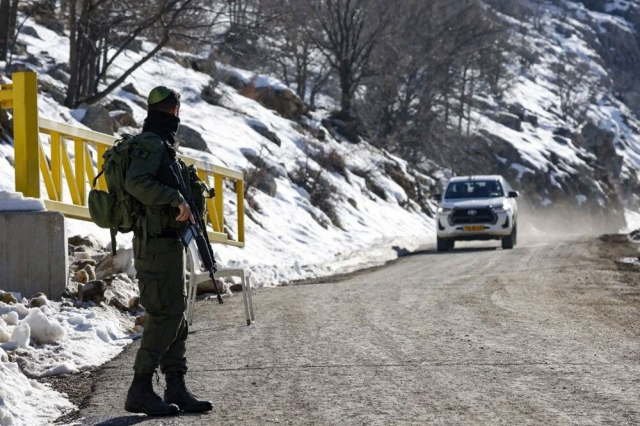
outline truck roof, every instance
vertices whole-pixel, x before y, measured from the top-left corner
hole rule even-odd
[[[503,178],[499,175],[473,175],[471,176],[460,176],[451,178],[449,182],[454,182],[474,180],[485,181],[499,181]]]

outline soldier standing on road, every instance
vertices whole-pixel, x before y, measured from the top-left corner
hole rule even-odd
[[[135,266],[139,283],[141,304],[145,307],[148,317],[134,365],[134,378],[127,395],[125,406],[125,411],[156,416],[177,415],[181,410],[187,412],[204,412],[212,410],[213,404],[208,401],[200,401],[185,388],[185,376],[187,369],[185,354],[185,343],[188,333],[188,325],[186,320],[185,251],[180,239],[180,231],[186,221],[193,220],[190,208],[178,190],[177,180],[169,166],[176,161],[175,138],[179,125],[180,94],[161,85],[151,91],[148,98],[148,114],[138,143],[132,154],[132,161],[126,175],[125,187],[127,192],[141,203],[144,211],[140,225],[134,233]],[[152,381],[158,365],[165,376],[167,386],[162,400],[154,391]]]

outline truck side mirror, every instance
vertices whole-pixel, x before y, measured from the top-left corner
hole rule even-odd
[[[442,200],[442,194],[434,194],[432,197],[433,200],[439,202],[443,201]]]
[[[515,191],[510,191],[508,195],[508,198],[518,198],[519,196],[519,192]]]

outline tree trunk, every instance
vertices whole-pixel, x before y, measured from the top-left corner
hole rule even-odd
[[[77,7],[76,8],[77,0],[69,0],[69,11],[70,47],[69,65],[70,67],[70,79],[65,100],[65,106],[72,108],[75,106],[76,94],[78,83],[78,62],[77,47],[78,43],[77,38],[78,32],[76,15]]]
[[[10,18],[11,4],[10,0],[0,0],[0,61],[6,61],[9,47],[9,41],[13,35],[9,33],[10,24],[9,26]]]

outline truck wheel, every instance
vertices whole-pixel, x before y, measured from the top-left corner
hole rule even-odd
[[[502,248],[505,249],[513,249],[517,241],[517,227],[514,227],[511,234],[509,236],[502,238]]]
[[[437,251],[440,252],[447,252],[453,249],[455,244],[455,241],[451,240],[443,239],[439,237],[437,239]]]

